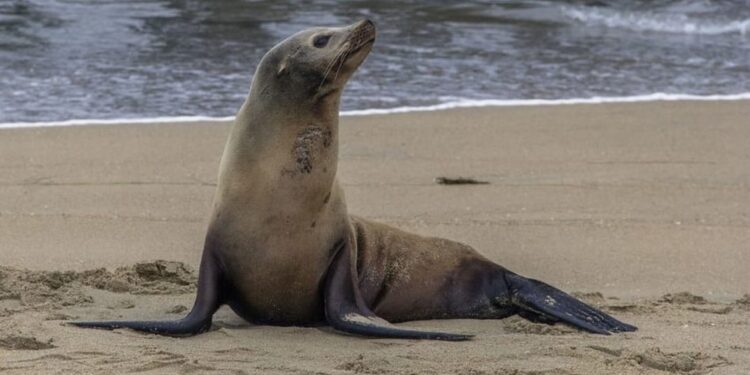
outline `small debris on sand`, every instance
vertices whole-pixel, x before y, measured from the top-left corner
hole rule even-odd
[[[488,181],[475,180],[477,179],[466,177],[436,177],[434,180],[437,184],[442,185],[478,185],[489,184]]]

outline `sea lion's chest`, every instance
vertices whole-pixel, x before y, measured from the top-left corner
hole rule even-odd
[[[335,249],[335,244],[346,234],[347,220],[345,208],[334,192],[334,200],[329,193],[318,198],[321,207],[316,210],[310,209],[309,202],[305,208],[297,207],[289,202],[279,202],[275,205],[267,202],[242,209],[236,206],[228,210],[235,216],[222,220],[223,224],[218,224],[222,246],[216,251],[224,266],[228,281],[235,292],[234,303],[240,305],[247,313],[246,319],[281,324],[304,324],[318,322],[322,317],[321,288]]]
[[[348,219],[342,193],[335,180],[337,156],[334,133],[329,126],[306,123],[306,125],[282,124],[273,132],[255,132],[247,139],[232,145],[225,155],[219,182],[216,211],[213,225],[222,245],[216,251],[224,266],[228,281],[234,291],[235,304],[249,312],[245,318],[269,323],[290,324],[304,324],[322,318],[321,288],[332,257],[333,246],[346,232]]]

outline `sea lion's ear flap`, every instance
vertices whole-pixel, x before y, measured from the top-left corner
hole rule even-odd
[[[288,73],[288,69],[289,63],[288,64],[289,59],[288,57],[284,57],[279,64],[277,69],[276,76],[279,77]]]

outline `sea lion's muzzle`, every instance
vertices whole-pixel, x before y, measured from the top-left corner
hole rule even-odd
[[[353,54],[361,49],[365,46],[374,42],[376,35],[376,29],[374,24],[370,19],[365,19],[352,26],[352,30],[347,41],[349,45],[349,54]]]

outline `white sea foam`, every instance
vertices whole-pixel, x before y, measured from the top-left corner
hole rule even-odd
[[[603,97],[556,99],[521,99],[499,100],[495,99],[477,100],[465,99],[428,106],[410,106],[382,109],[372,109],[345,111],[340,114],[350,116],[416,112],[443,110],[457,108],[500,106],[504,107],[515,106],[567,105],[580,104],[619,103],[657,101],[714,101],[737,100],[750,100],[750,92],[730,95],[708,95],[704,96],[684,94],[675,94],[657,93],[644,95],[617,97]]]
[[[714,35],[736,33],[746,35],[750,30],[750,18],[738,20],[720,20],[698,19],[684,14],[666,13],[658,13],[638,11],[630,11],[606,9],[599,9],[588,7],[562,7],[562,14],[574,20],[590,25],[600,25],[612,28],[620,28],[638,31],[651,31],[673,33],[705,35]]]
[[[643,95],[616,97],[603,97],[556,99],[511,99],[507,100],[493,99],[474,100],[470,99],[463,99],[427,106],[407,106],[391,108],[342,111],[341,116],[354,116],[377,115],[417,112],[425,112],[461,108],[484,107],[542,106],[587,104],[644,102],[655,101],[717,101],[750,100],[750,92],[737,94],[725,95],[699,95],[658,93]],[[180,116],[178,117],[163,117],[128,119],[91,119],[39,122],[16,122],[0,123],[0,129],[75,126],[90,125],[145,124],[183,123],[215,122],[219,121],[224,122],[234,120],[233,116],[222,117],[200,116]]]

